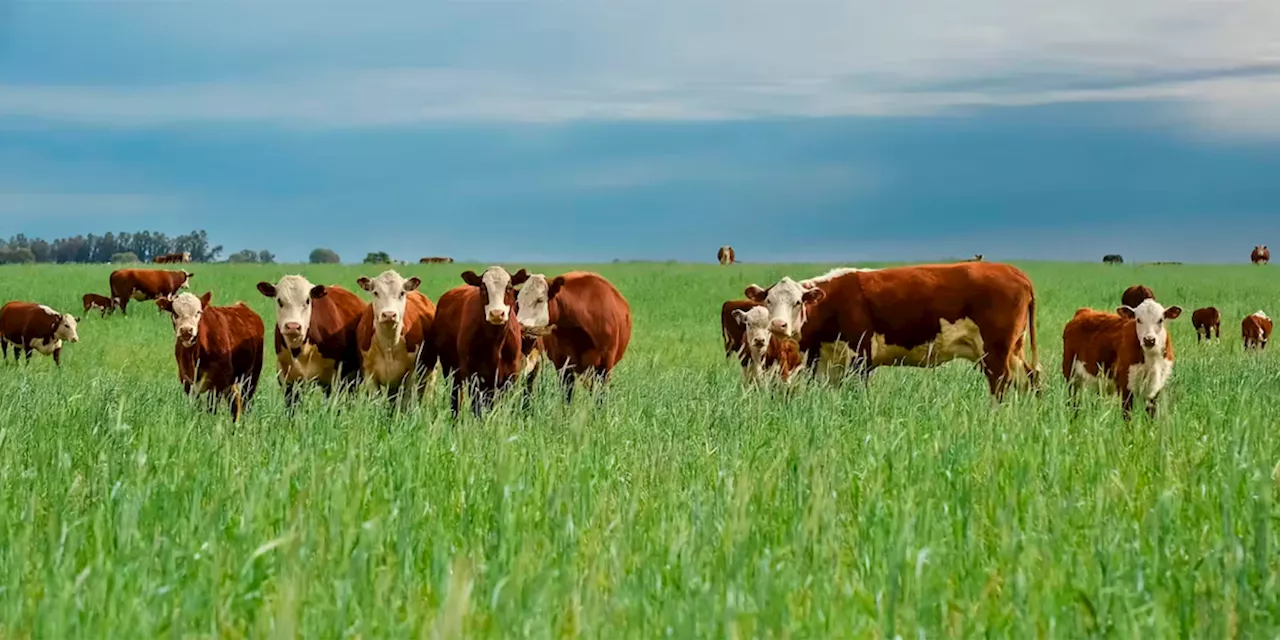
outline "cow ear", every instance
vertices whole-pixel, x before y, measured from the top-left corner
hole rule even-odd
[[[483,287],[483,280],[473,271],[468,270],[460,275],[466,284],[476,287]]]
[[[822,289],[815,288],[813,289],[806,290],[802,296],[802,300],[807,303],[815,303],[824,299],[826,294]]]
[[[1181,314],[1182,310],[1180,306],[1175,305],[1166,309],[1164,313],[1164,318],[1171,320],[1178,318]]]
[[[193,272],[185,271],[183,272],[188,280],[192,278],[195,274]]]
[[[421,284],[421,280],[417,277],[413,277],[408,280],[404,283],[404,291],[408,292],[417,291]]]
[[[367,292],[372,292],[373,288],[371,280],[367,277],[362,276],[356,281],[359,287]]]
[[[201,304],[203,309],[207,309],[210,305],[213,295],[211,291],[207,291],[200,299]]]
[[[548,293],[548,300],[555,298],[566,282],[565,276],[558,276],[553,279],[549,286]]]
[[[526,270],[522,268],[516,274],[511,277],[511,286],[519,286],[528,280],[530,276]]]
[[[324,298],[328,292],[327,288],[323,285],[316,285],[311,289],[310,296],[313,299],[317,299]]]
[[[256,286],[259,292],[266,297],[272,298],[276,297],[276,290],[275,286],[266,282],[261,282]]]
[[[167,298],[162,297],[157,299],[157,306],[162,310],[168,312],[172,312],[172,305],[171,301]]]
[[[766,290],[753,283],[747,287],[744,292],[747,298],[753,302],[764,303],[767,296]]]
[[[1135,318],[1133,309],[1127,306],[1121,306],[1116,309],[1116,312],[1121,318],[1131,319]]]
[[[732,311],[732,315],[738,324],[746,326],[747,322],[747,313],[743,310],[737,309]]]

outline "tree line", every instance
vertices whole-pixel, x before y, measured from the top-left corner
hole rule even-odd
[[[88,263],[120,263],[150,262],[157,256],[175,253],[190,253],[192,262],[206,263],[217,262],[224,249],[222,245],[211,245],[206,231],[196,230],[184,235],[169,237],[161,232],[145,231],[133,233],[126,232],[61,238],[50,241],[18,234],[6,239],[0,238],[0,264],[56,263],[61,264]],[[276,256],[268,250],[245,249],[228,255],[226,263],[275,264]],[[317,248],[308,256],[312,264],[338,264],[342,261],[337,253],[327,248]],[[387,264],[395,262],[386,252],[372,252],[363,260],[367,264]]]

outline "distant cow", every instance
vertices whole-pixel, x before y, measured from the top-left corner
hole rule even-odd
[[[971,260],[973,262],[980,262],[984,261],[984,257],[983,254],[975,254]]]
[[[1147,299],[1135,309],[1123,306],[1117,309],[1117,315],[1085,308],[1079,309],[1065,327],[1063,332],[1064,350],[1062,369],[1073,398],[1080,388],[1093,384],[1114,382],[1113,388],[1121,394],[1124,418],[1129,420],[1136,397],[1143,398],[1149,416],[1155,417],[1157,398],[1171,376],[1174,357],[1172,340],[1166,330],[1165,321],[1176,319],[1182,312],[1178,305],[1166,308],[1153,299]]]
[[[1121,304],[1135,309],[1142,301],[1148,299],[1156,300],[1155,296],[1152,290],[1144,285],[1139,284],[1130,286],[1122,293]]]
[[[744,329],[741,344],[741,360],[744,372],[744,384],[748,385],[762,382],[776,374],[783,382],[790,382],[794,371],[801,366],[801,358],[798,345],[795,341],[771,336],[769,309],[760,304],[747,309],[739,309],[732,311],[732,318]]]
[[[257,389],[264,358],[265,327],[261,318],[242,302],[226,307],[210,307],[212,293],[208,292],[199,298],[190,293],[183,293],[171,299],[160,299],[161,306],[171,315],[175,334],[175,356],[179,379],[187,395],[210,395],[209,410],[216,410],[216,402],[229,405],[233,422],[238,421],[243,412],[249,409]]]
[[[421,283],[419,278],[405,279],[394,270],[387,270],[374,279],[360,277],[357,284],[372,295],[373,301],[364,309],[357,331],[362,373],[366,385],[379,389],[386,389],[393,407],[397,404],[403,385],[416,383],[420,397],[425,390],[430,371],[435,367],[434,349],[423,349],[435,317],[435,305],[418,290]],[[423,358],[430,354],[430,363]]]
[[[717,258],[720,265],[732,265],[735,261],[735,254],[732,246],[721,246],[718,251]]]
[[[180,263],[191,263],[191,256],[189,252],[181,252],[179,253],[172,253],[155,256],[152,261],[157,264]]]
[[[126,315],[128,303],[132,300],[141,301],[154,299],[163,296],[171,297],[189,286],[189,282],[194,274],[181,270],[125,269],[112,272],[109,279],[112,298],[116,306]]]
[[[1264,349],[1267,343],[1273,327],[1273,321],[1262,311],[1260,310],[1242,319],[1242,336],[1245,349]]]
[[[420,259],[420,264],[430,264],[449,263],[453,263],[454,259],[450,257],[425,257]]]
[[[479,417],[492,401],[497,391],[511,386],[523,366],[522,341],[517,315],[513,308],[516,302],[515,287],[524,283],[530,276],[522,269],[512,276],[503,267],[491,266],[479,275],[470,270],[462,274],[464,285],[451,289],[440,297],[431,334],[431,344],[438,355],[442,376],[451,377],[451,409],[454,416],[458,416],[463,385],[473,385],[472,410]]]
[[[93,293],[89,293],[82,296],[83,310],[86,315],[94,309],[98,309],[101,313],[101,318],[114,313],[115,305],[111,298]]]
[[[1118,254],[1108,254],[1103,257],[1103,262],[1110,265],[1123,264],[1124,260],[1122,256]]]
[[[366,306],[355,294],[339,286],[312,285],[304,276],[290,275],[282,278],[276,285],[261,281],[257,287],[261,294],[276,301],[277,309],[274,337],[278,377],[284,389],[286,407],[293,408],[299,393],[299,384],[313,382],[318,384],[328,398],[336,388],[346,390],[359,383],[361,373],[357,331],[360,319]]]
[[[1264,245],[1255,246],[1255,247],[1251,253],[1251,260],[1253,264],[1265,264],[1269,263],[1270,255],[1269,249]]]
[[[3,351],[4,358],[8,359],[9,345],[13,343],[15,360],[19,359],[19,351],[25,352],[27,362],[31,359],[33,351],[52,356],[55,364],[60,366],[60,355],[64,342],[74,343],[78,341],[77,318],[69,314],[60,313],[44,305],[14,301],[0,307],[0,347]]]
[[[517,295],[517,315],[522,332],[526,336],[542,338],[544,353],[559,375],[563,375],[566,383],[566,398],[571,401],[576,377],[586,376],[588,384],[597,379],[606,383],[611,372],[624,356],[631,338],[632,318],[629,304],[623,295],[608,280],[595,273],[576,271],[558,276],[549,281],[543,274],[530,275]]]
[[[1038,369],[1038,351],[1035,335],[1035,299],[1033,285],[1024,272],[1007,264],[982,262],[902,267],[870,271],[848,270],[807,287],[786,277],[766,290],[753,284],[745,290],[747,298],[764,304],[770,309],[771,329],[778,337],[797,339],[809,365],[817,363],[824,347],[833,347],[844,341],[852,347],[853,363],[865,378],[877,365],[933,366],[958,358],[977,362],[988,378],[991,394],[1000,399],[1010,383],[1027,381],[1035,388]],[[1029,334],[1032,356],[1030,365],[1023,359],[1024,333]]]
[[[743,344],[743,338],[745,331],[745,326],[735,317],[735,312],[740,310],[744,311],[756,307],[762,306],[761,304],[750,300],[732,300],[722,303],[721,314],[722,338],[724,342],[725,354],[727,358],[741,351]]]
[[[1216,337],[1220,340],[1220,331],[1221,315],[1217,307],[1209,307],[1197,309],[1191,314],[1191,322],[1196,331],[1198,343],[1201,339],[1208,340]]]

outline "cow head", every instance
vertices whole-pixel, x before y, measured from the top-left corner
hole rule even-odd
[[[1139,343],[1145,352],[1163,357],[1168,337],[1164,321],[1176,319],[1181,313],[1181,308],[1177,305],[1166,308],[1153,299],[1146,299],[1136,307],[1122,306],[1117,309],[1117,313],[1122,317],[1135,320],[1135,328]]]
[[[555,329],[550,323],[550,303],[563,287],[566,278],[559,276],[549,282],[543,274],[532,274],[518,292],[517,299],[517,315],[523,334],[530,336],[545,336]]]
[[[756,306],[746,310],[740,309],[734,310],[732,314],[736,321],[745,328],[743,340],[753,359],[758,360],[763,359],[768,348],[771,337],[770,322],[770,311],[765,307]]]
[[[200,299],[190,293],[185,293],[169,298],[163,298],[157,301],[160,308],[171,315],[175,333],[175,338],[179,345],[189,348],[195,346],[199,336],[200,323],[205,309],[209,306],[212,296],[212,292],[206,292]]]
[[[770,315],[769,329],[776,335],[786,338],[798,338],[807,318],[806,304],[820,302],[825,296],[824,292],[817,288],[807,288],[788,277],[783,277],[779,282],[766,290],[754,284],[747,287],[745,291],[746,298],[766,306]]]
[[[181,273],[184,275],[182,283],[180,284],[180,288],[189,288],[190,284],[190,280],[194,275],[194,273],[184,270]]]
[[[480,289],[484,303],[483,315],[486,321],[493,325],[502,325],[508,321],[512,305],[516,302],[515,288],[528,280],[529,276],[523,268],[512,276],[501,266],[491,266],[480,275],[476,275],[472,270],[462,274],[462,278],[467,284]]]
[[[258,283],[258,290],[266,297],[275,299],[277,306],[277,327],[286,345],[291,349],[300,349],[305,343],[310,327],[314,300],[327,296],[327,289],[322,285],[312,285],[305,277],[298,275],[284,276],[275,286],[265,282]]]
[[[402,328],[406,311],[407,293],[418,289],[421,283],[420,278],[414,277],[406,280],[394,270],[387,270],[374,279],[362,276],[357,282],[361,289],[371,294],[373,298],[371,304],[374,322],[381,328],[397,329],[396,334]]]

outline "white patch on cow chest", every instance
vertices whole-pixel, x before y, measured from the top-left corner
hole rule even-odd
[[[979,327],[969,318],[962,318],[951,324],[944,319],[939,320],[940,330],[933,341],[922,344],[910,349],[887,343],[883,335],[874,334],[872,345],[872,361],[875,366],[892,365],[926,367],[935,366],[958,358],[974,361],[980,360],[984,353],[984,346]]]
[[[537,369],[541,359],[541,352],[538,348],[534,348],[528,355],[522,356],[523,362],[521,369],[521,375],[532,375]]]
[[[405,347],[404,343],[400,342],[389,348],[382,347],[375,340],[372,348],[362,354],[363,370],[367,379],[379,385],[398,383],[413,371],[415,360],[416,352],[411,353]]]
[[[336,373],[337,364],[336,360],[324,358],[314,344],[306,343],[296,358],[286,349],[278,352],[277,357],[278,368],[286,382],[296,382],[306,380],[315,380],[327,383],[331,383]]]
[[[1129,368],[1128,384],[1130,392],[1137,396],[1149,399],[1155,398],[1159,394],[1170,378],[1174,362],[1163,357],[1157,357],[1148,362],[1136,363]]]
[[[62,347],[62,340],[53,340],[47,338],[32,342],[32,347],[39,353],[46,355],[52,355],[54,352]]]
[[[1094,375],[1089,373],[1086,366],[1083,362],[1077,360],[1073,363],[1072,370],[1072,375],[1070,383],[1074,386],[1081,389],[1095,389],[1102,393],[1113,393],[1116,391],[1113,379],[1107,375]]]

